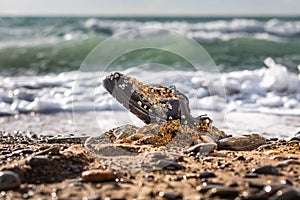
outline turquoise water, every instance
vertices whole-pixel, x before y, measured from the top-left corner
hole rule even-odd
[[[300,63],[300,17],[283,18],[279,17],[222,17],[199,18],[177,17],[118,17],[112,18],[90,17],[55,17],[51,18],[33,17],[1,17],[0,22],[0,70],[1,76],[17,76],[23,74],[29,75],[55,73],[77,70],[84,59],[93,48],[102,41],[114,34],[135,28],[146,27],[157,27],[179,31],[194,39],[206,49],[222,72],[239,71],[245,69],[254,70],[264,66],[263,61],[268,57],[273,58],[276,62],[285,65],[290,72],[298,73],[297,67]],[[162,54],[158,51],[150,51],[146,54],[130,55],[122,57],[122,62],[114,64],[127,67],[132,66],[142,61],[146,63],[150,59],[159,62],[163,61],[171,66],[178,66],[184,70],[186,63],[178,61],[174,56]],[[147,37],[159,37],[159,34],[140,32],[130,38]]]

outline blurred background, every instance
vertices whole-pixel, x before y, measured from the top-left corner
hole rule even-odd
[[[297,66],[300,60],[300,23],[299,12],[300,2],[295,0],[276,0],[272,1],[266,0],[248,0],[244,1],[230,0],[225,2],[220,0],[202,1],[189,0],[184,2],[177,0],[168,1],[156,0],[150,2],[143,0],[104,0],[100,1],[94,0],[83,1],[79,0],[66,0],[62,1],[50,0],[26,0],[22,1],[6,0],[0,0],[0,6],[0,61],[1,75],[38,74],[77,70],[85,57],[94,47],[106,38],[114,34],[134,28],[149,26],[176,30],[184,33],[204,46],[219,67],[223,71],[231,71],[241,69],[253,69],[262,68],[265,57],[272,57],[277,62],[284,65],[292,72],[298,72]],[[140,59],[147,60],[147,56]]]
[[[76,79],[76,72],[87,55],[100,43],[113,35],[136,28],[148,27],[168,29],[177,31],[196,41],[204,47],[220,70],[227,95],[226,104],[227,120],[224,125],[225,130],[235,132],[254,131],[265,132],[271,136],[279,136],[288,137],[299,131],[300,123],[300,82],[299,78],[300,62],[300,2],[296,0],[229,0],[225,1],[219,0],[202,1],[192,0],[181,1],[177,0],[168,1],[160,0],[147,1],[143,0],[65,0],[61,1],[55,0],[0,0],[0,113],[3,130],[23,129],[33,129],[40,125],[40,118],[47,119],[44,126],[50,127],[51,117],[44,114],[63,112],[68,116],[61,126],[67,131],[73,129],[70,114],[72,110],[72,87]],[[191,106],[195,115],[205,112],[213,112],[204,99],[218,99],[218,94],[213,95],[199,89],[203,86],[201,78],[187,72],[188,64],[171,55],[156,50],[125,55],[113,63],[119,70],[124,71],[141,63],[163,63],[180,71],[183,78],[174,84],[191,99]],[[111,97],[104,91],[100,91],[100,96],[96,101],[96,109],[104,113],[111,109]],[[126,45],[133,40],[147,37],[160,38],[160,32],[138,31],[126,38],[127,42],[116,44],[116,48],[120,45]],[[22,122],[39,113],[35,124]],[[107,128],[111,127],[110,122],[101,120],[102,126]],[[91,111],[89,106],[79,106],[81,111]],[[85,98],[83,94],[74,101],[80,103]],[[191,87],[200,93],[189,92]],[[141,70],[136,76],[145,76]],[[39,128],[41,132],[52,128]],[[56,132],[60,132],[62,128],[57,128]],[[120,112],[126,112],[120,108]]]

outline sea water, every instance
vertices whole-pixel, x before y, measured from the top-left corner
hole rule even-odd
[[[142,27],[150,27],[174,30],[179,32],[194,40],[204,47],[218,67],[221,79],[226,96],[221,92],[217,90],[213,92],[209,90],[208,85],[213,85],[219,80],[211,79],[207,80],[201,75],[187,69],[186,63],[172,57],[159,52],[151,51],[145,54],[127,55],[115,62],[112,71],[119,71],[137,78],[146,83],[157,84],[168,86],[173,85],[189,98],[189,105],[194,116],[208,114],[218,125],[233,133],[239,133],[255,131],[271,135],[288,137],[299,131],[300,121],[300,18],[259,17],[193,18],[176,17],[160,18],[105,18],[85,17],[69,18],[65,17],[47,18],[0,18],[0,115],[4,117],[21,114],[38,113],[48,114],[56,112],[73,112],[83,116],[79,123],[91,127],[89,116],[96,118],[93,131],[87,131],[89,135],[98,128],[103,131],[118,125],[128,123],[139,125],[144,124],[138,119],[129,113],[104,90],[100,81],[109,71],[102,73],[101,69],[97,73],[79,72],[85,75],[77,75],[81,64],[91,50],[97,45],[114,34]],[[144,31],[137,29],[133,34],[123,40],[134,42],[135,38],[158,37],[162,34],[158,31]],[[145,68],[136,66],[140,63],[148,63],[153,60],[159,62],[163,60],[172,70],[161,71],[153,68],[149,65]],[[86,93],[90,89],[95,91],[95,96],[92,100]],[[74,83],[81,82],[80,89],[74,91]],[[97,113],[90,115],[81,115],[85,113]],[[106,57],[99,55],[99,60]],[[99,83],[95,88],[95,82]]]

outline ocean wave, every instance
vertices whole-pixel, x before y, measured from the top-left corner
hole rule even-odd
[[[173,85],[190,99],[190,106],[192,110],[224,110],[228,112],[238,111],[268,113],[287,115],[295,115],[299,116],[300,110],[300,76],[293,73],[289,72],[285,66],[278,64],[271,58],[266,58],[265,63],[266,67],[252,71],[246,70],[221,74],[222,80],[227,96],[226,99],[216,90],[212,93],[211,87],[219,88],[223,86],[214,85],[218,79],[207,79],[203,76],[196,75],[197,73],[190,71],[170,71],[163,73],[156,71],[149,72],[138,68],[123,70],[124,73],[137,77],[145,82],[154,83],[158,83],[164,85]],[[100,112],[109,110],[113,108],[117,110],[124,110],[104,89],[101,85],[98,85],[99,77],[102,73],[90,73],[86,72],[79,76],[80,80],[76,80],[78,71],[61,73],[57,75],[37,76],[7,77],[0,77],[0,115],[7,115],[32,112],[50,112],[65,111],[69,112],[74,111],[95,111]],[[94,98],[90,98],[90,94],[86,94],[87,91],[97,92]],[[72,88],[76,82],[78,84],[76,89]]]
[[[84,40],[72,40],[42,44],[33,42],[26,46],[12,46],[0,49],[0,70],[2,76],[19,75],[25,74],[30,75],[54,73],[77,70],[87,55],[99,44],[106,38],[97,35]],[[244,69],[257,69],[261,67],[264,59],[269,56],[281,63],[285,63],[286,67],[292,72],[297,73],[297,66],[300,62],[300,39],[284,43],[258,39],[248,38],[243,38],[229,39],[231,37],[238,37],[234,35],[239,33],[230,33],[221,37],[230,37],[226,41],[210,44],[204,44],[203,46],[215,62],[220,68],[222,72],[237,71]],[[176,67],[183,70],[188,67],[186,63],[182,62],[178,62],[178,58],[171,55],[162,55],[162,52],[153,50],[152,52],[141,53],[136,56],[125,55],[119,60],[117,64],[126,68],[137,65],[141,63],[148,63],[154,60],[158,63],[167,63],[172,67]],[[111,48],[118,48],[122,45],[129,45],[135,42],[134,40],[121,40],[111,44]],[[205,41],[212,40],[220,35],[210,35],[204,34],[200,37],[206,37]],[[163,36],[153,37],[153,41],[164,40]],[[100,60],[105,60],[105,55],[99,55]],[[259,35],[260,38],[266,37],[263,35]],[[199,37],[194,35],[195,38]]]
[[[203,42],[209,42],[222,41],[235,38],[245,37],[245,36],[260,39],[262,34],[264,39],[279,41],[285,39],[299,36],[300,32],[300,21],[285,21],[274,18],[267,21],[262,21],[251,19],[218,20],[203,22],[196,22],[170,21],[166,22],[152,21],[143,22],[129,21],[101,20],[92,18],[85,21],[85,27],[93,30],[96,32],[102,33],[115,34],[136,28],[147,27],[159,28],[175,30],[186,34],[196,39],[200,39]],[[149,33],[142,32],[142,36],[149,34]],[[133,37],[141,36],[137,34],[130,37]]]
[[[174,30],[190,36],[195,39],[204,43],[208,43],[220,41],[224,41],[236,38],[247,37],[277,41],[285,41],[286,39],[299,38],[300,32],[300,19],[270,18],[271,19],[257,18],[196,18],[187,19],[183,18],[168,18],[163,20],[159,19],[145,18],[134,18],[130,19],[122,18],[113,18],[109,19],[103,18],[7,18],[0,20],[0,48],[4,48],[12,46],[26,46],[34,44],[46,44],[71,40],[84,40],[95,35],[104,35],[109,36],[133,29],[145,27],[156,28],[156,30],[149,33],[145,31],[141,32],[136,32],[128,37],[147,37],[154,33],[158,35],[157,28]]]
[[[180,32],[195,40],[206,49],[214,61],[220,68],[222,72],[239,71],[246,69],[258,69],[262,67],[263,60],[267,57],[272,57],[278,62],[284,64],[290,72],[298,73],[296,66],[300,64],[300,18],[176,18],[93,18],[86,18],[82,17],[74,18],[63,17],[53,18],[35,18],[17,17],[15,18],[0,18],[0,71],[2,76],[20,75],[25,74],[30,75],[54,73],[77,70],[85,58],[94,47],[112,35],[136,28],[148,27],[148,29],[137,29],[129,34],[120,35],[121,42],[114,44],[116,49],[122,45],[129,45],[139,37],[156,40],[164,40],[165,28]],[[129,67],[134,66],[142,61],[147,64],[150,59],[159,62],[163,59],[173,68],[177,64],[182,71],[186,66],[167,56],[162,58],[161,53],[151,53],[151,59],[145,54],[138,57],[128,58],[118,65]]]

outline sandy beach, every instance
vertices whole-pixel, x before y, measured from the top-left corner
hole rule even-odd
[[[86,138],[61,138],[46,136],[42,137],[32,134],[12,136],[7,133],[1,133],[0,146],[1,163],[0,168],[0,179],[1,199],[109,199],[246,199],[283,199],[287,200],[294,199],[299,199],[300,195],[299,189],[300,185],[300,142],[299,135],[291,140],[287,140],[275,138],[268,140],[267,144],[250,151],[233,151],[225,150],[215,151],[206,155],[200,155],[195,152],[187,154],[182,153],[167,164],[150,171],[138,169],[138,173],[131,170],[130,166],[107,165],[103,164],[103,159],[95,154],[83,144]],[[158,162],[165,160],[168,156],[156,149],[155,154]],[[147,149],[144,153],[154,156],[152,147]],[[133,160],[137,159],[139,155],[129,157]],[[113,160],[118,162],[118,157]]]

